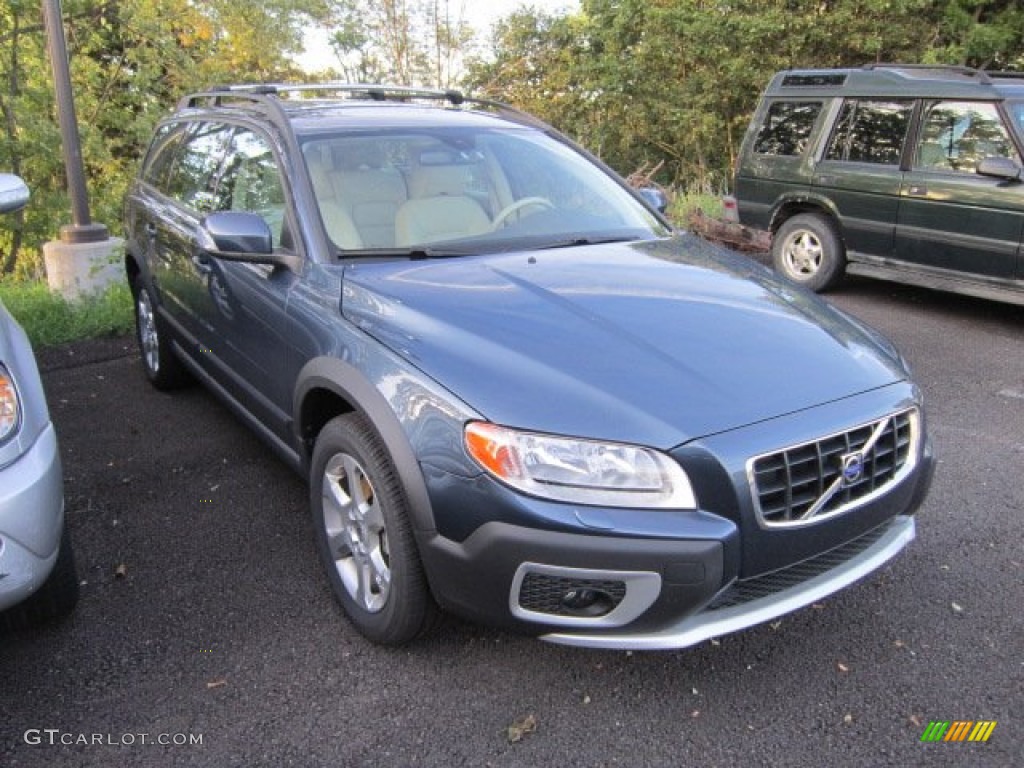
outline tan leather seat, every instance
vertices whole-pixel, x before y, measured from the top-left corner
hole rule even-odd
[[[397,211],[408,198],[405,181],[400,171],[386,165],[377,144],[369,142],[355,144],[349,143],[335,152],[335,168],[331,177],[337,201],[346,208],[366,247],[390,247],[395,245],[395,224]]]
[[[332,170],[329,162],[325,162],[319,149],[315,148],[305,154],[307,166],[325,228],[329,237],[341,249],[359,249],[364,247],[363,240],[347,209],[337,201],[331,177]]]
[[[410,173],[408,184],[411,197],[398,211],[395,224],[397,246],[406,246],[427,244],[469,237],[491,231],[491,221],[481,205],[467,194],[471,178],[470,166],[454,164],[426,165],[419,164]]]
[[[408,200],[399,210],[396,219],[396,244],[400,246],[422,245],[468,237],[490,231],[490,221],[483,209],[474,199],[463,196],[436,196],[438,197]]]

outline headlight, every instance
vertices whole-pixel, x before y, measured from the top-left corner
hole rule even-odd
[[[518,431],[484,422],[470,422],[465,428],[465,444],[468,452],[485,470],[513,488],[534,496],[573,503],[614,507],[695,509],[697,505],[688,477],[682,468],[667,455],[644,447]]]
[[[13,380],[5,366],[0,365],[0,443],[16,431],[19,423],[20,413],[17,392]]]

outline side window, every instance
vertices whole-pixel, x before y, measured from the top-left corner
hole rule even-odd
[[[273,151],[265,138],[247,129],[238,129],[233,138],[223,171],[214,190],[217,210],[245,211],[259,214],[266,220],[272,232],[275,244],[281,244],[285,218],[285,195],[280,173]]]
[[[166,193],[197,213],[207,213],[217,209],[214,193],[217,172],[225,156],[232,132],[231,126],[214,123],[197,123],[189,131],[166,184]]]
[[[899,165],[903,145],[913,108],[913,103],[904,101],[858,101],[852,100],[845,103],[826,151],[825,159],[886,165]]]
[[[792,156],[801,155],[806,148],[813,128],[822,108],[822,102],[804,102],[774,102],[770,106],[754,142],[754,152],[760,154]]]
[[[166,193],[169,174],[175,160],[185,132],[185,127],[181,125],[167,124],[158,129],[152,141],[143,165],[142,178],[159,190]]]
[[[994,103],[983,102],[950,102],[937,102],[926,109],[922,125],[920,139],[915,154],[915,167],[919,168],[974,173],[978,162],[987,156],[1006,157],[1020,161]]]

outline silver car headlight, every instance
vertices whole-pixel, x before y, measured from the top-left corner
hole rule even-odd
[[[565,502],[614,507],[680,509],[696,509],[697,503],[688,477],[680,465],[661,452],[645,447],[521,431],[485,422],[470,422],[465,426],[464,439],[468,454],[489,473],[506,484],[529,495]]]
[[[17,431],[20,421],[20,407],[16,388],[12,377],[6,367],[0,364],[0,442],[2,442]]]

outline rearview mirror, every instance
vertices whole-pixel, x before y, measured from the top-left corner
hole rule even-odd
[[[12,174],[0,173],[0,213],[7,213],[17,211],[26,205],[30,197],[30,190],[21,178]]]

